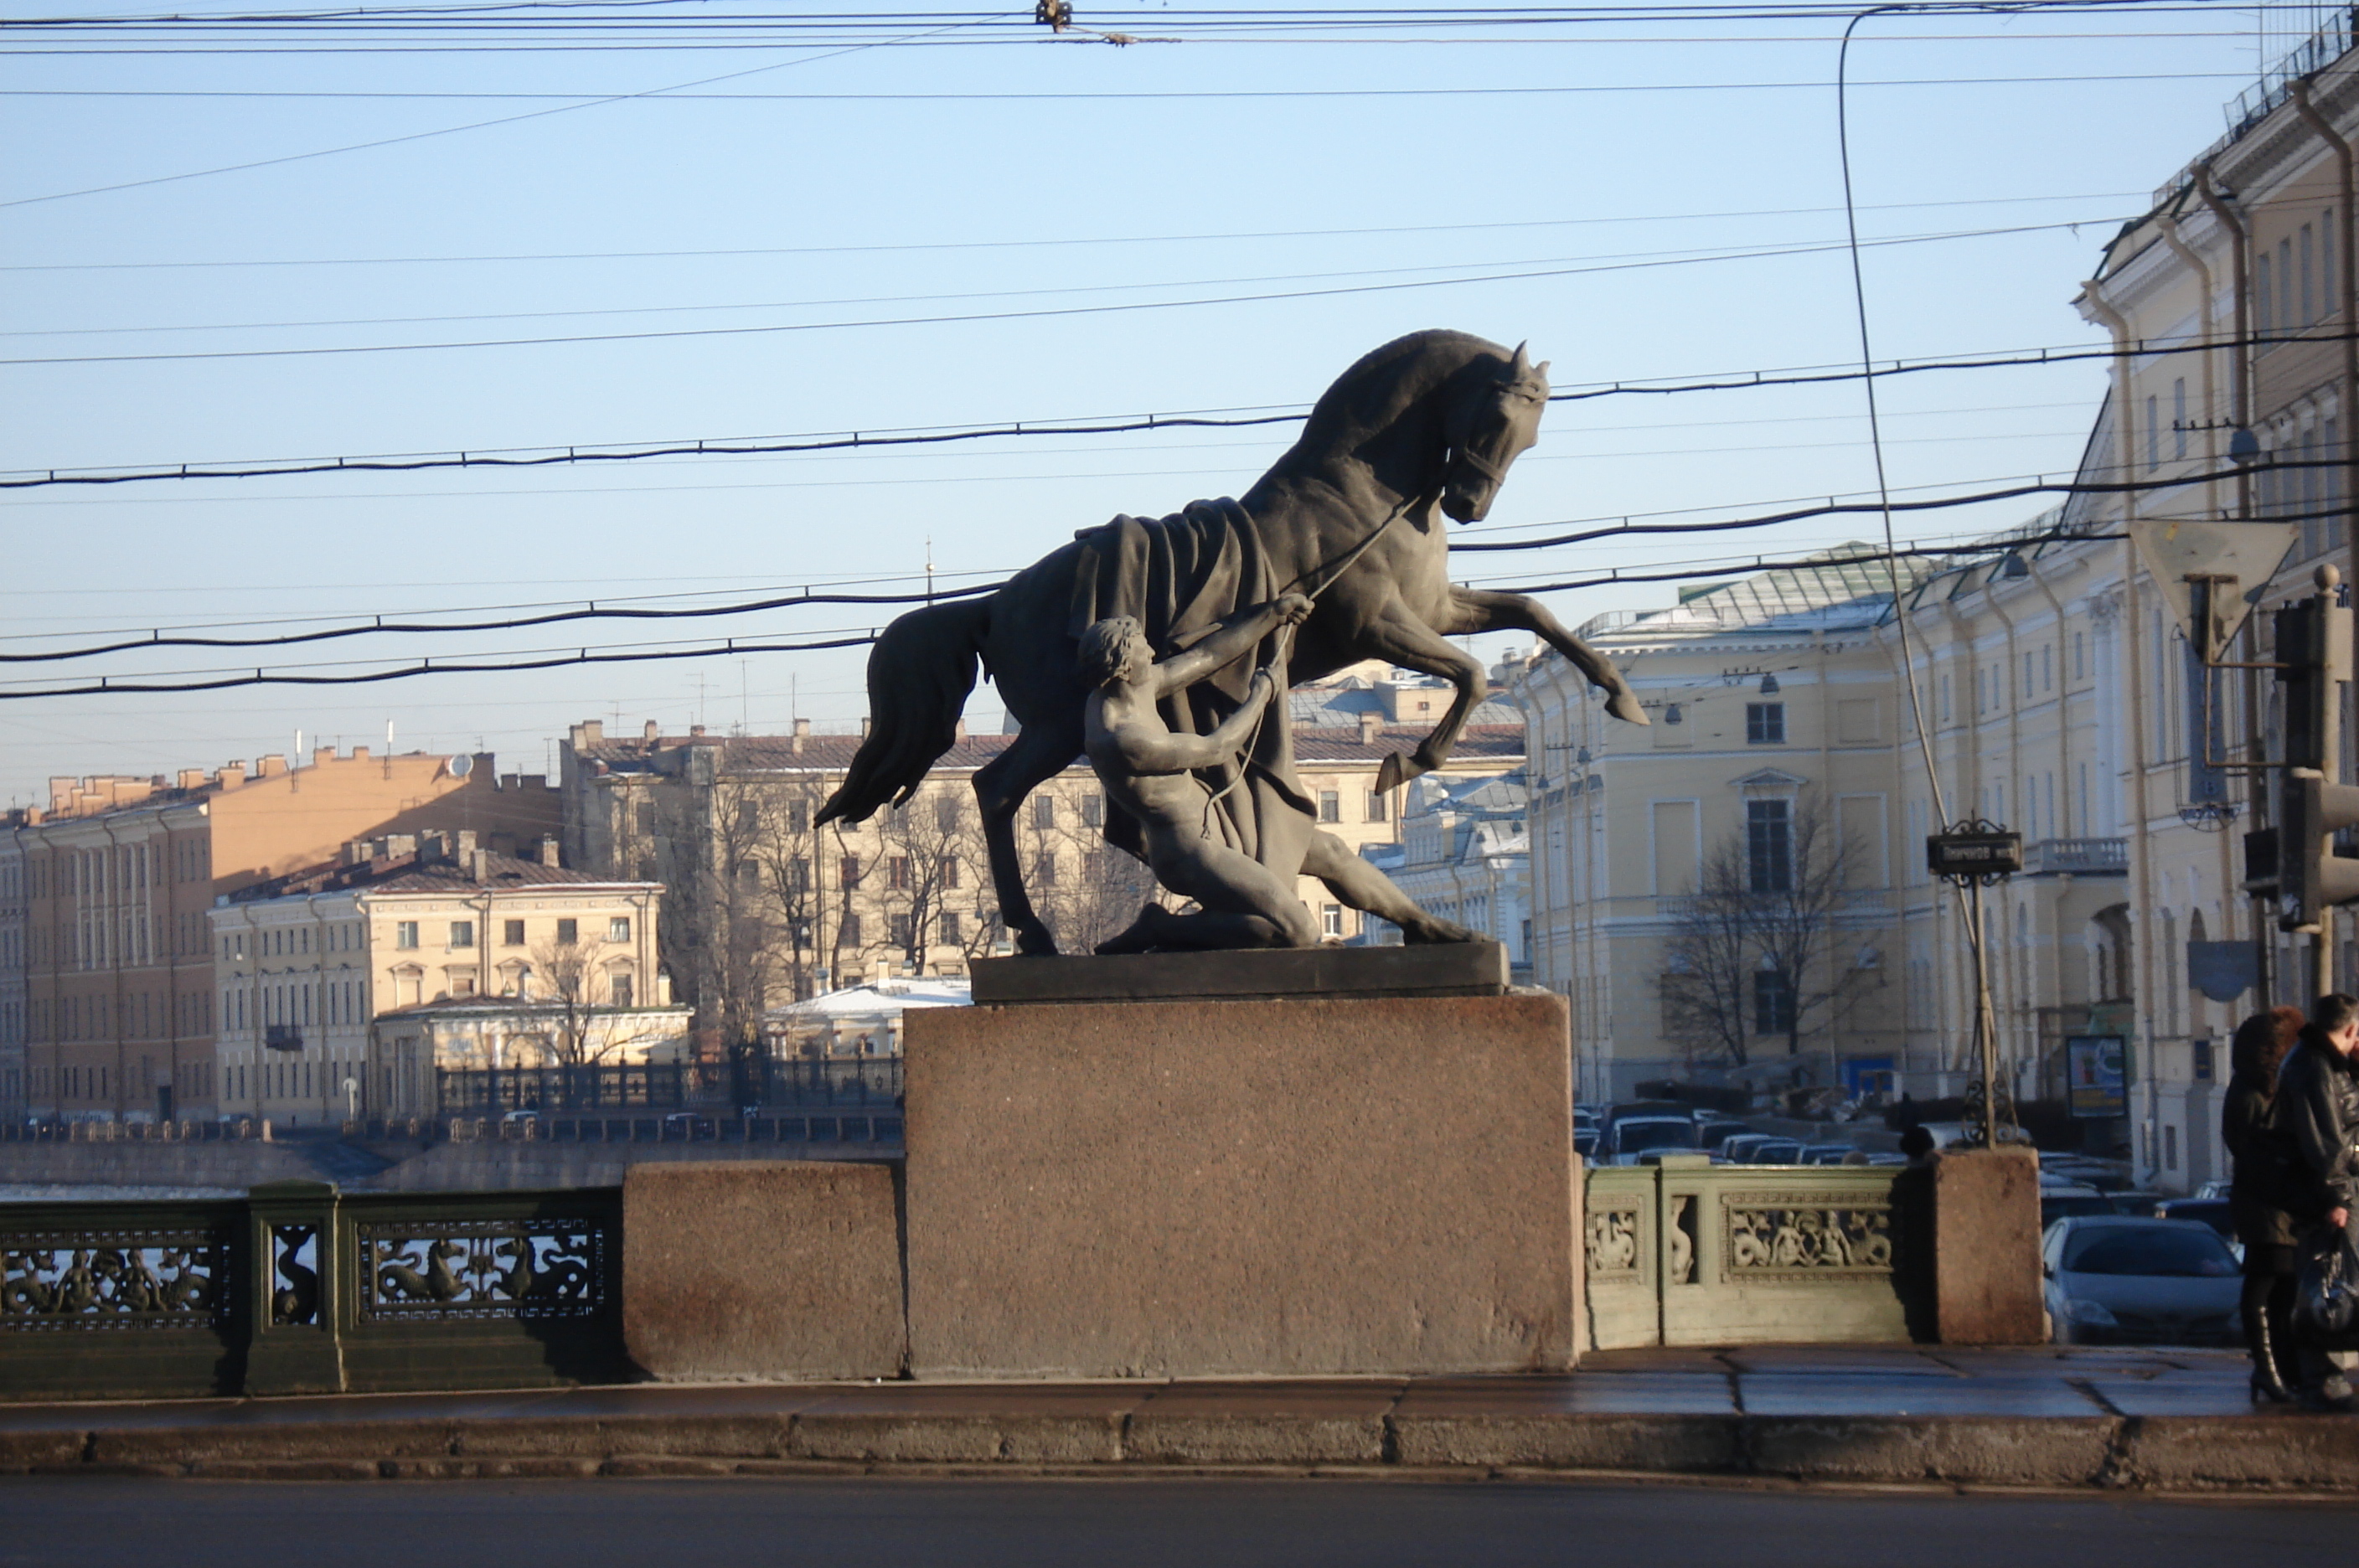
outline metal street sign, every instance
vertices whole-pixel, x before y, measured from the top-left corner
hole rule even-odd
[[[2179,625],[2207,663],[2216,660],[2301,534],[2299,523],[2147,518],[2127,525],[2137,550]]]
[[[1982,824],[1969,824],[1926,839],[1929,872],[1935,877],[1952,878],[1993,878],[2018,874],[2023,868],[2021,834]]]

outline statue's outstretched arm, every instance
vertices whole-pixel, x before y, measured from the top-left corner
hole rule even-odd
[[[1275,626],[1285,622],[1299,622],[1308,616],[1312,606],[1308,596],[1289,593],[1270,603],[1241,610],[1222,620],[1220,627],[1186,650],[1156,664],[1158,698],[1203,681],[1248,653]]]
[[[1140,775],[1170,774],[1227,766],[1235,762],[1249,743],[1256,719],[1279,689],[1277,678],[1266,668],[1257,670],[1245,702],[1226,721],[1207,735],[1177,733],[1139,725],[1114,732],[1124,763],[1134,772]]]

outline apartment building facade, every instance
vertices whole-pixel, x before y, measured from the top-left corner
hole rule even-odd
[[[658,958],[664,889],[655,883],[617,883],[560,866],[553,835],[542,854],[525,858],[484,849],[472,831],[355,841],[337,864],[253,886],[207,913],[216,970],[220,1113],[298,1126],[340,1121],[350,1116],[435,1116],[437,1070],[641,1062],[685,1048],[688,1013],[671,1006]]]
[[[496,778],[489,757],[377,756],[360,746],[344,756],[324,747],[293,768],[281,755],[171,778],[54,779],[49,809],[22,814],[0,837],[0,885],[23,887],[15,941],[0,944],[0,991],[22,997],[21,1101],[15,1113],[44,1120],[202,1119],[223,1114],[216,1048],[220,1000],[206,917],[216,901],[267,879],[332,859],[342,843],[371,832],[465,828],[504,844],[554,833],[560,821],[557,793],[538,779]]]

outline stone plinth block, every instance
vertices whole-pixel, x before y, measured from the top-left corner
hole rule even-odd
[[[1932,1166],[1935,1292],[1939,1340],[1943,1345],[2037,1345],[2044,1342],[2038,1159],[2028,1148],[1945,1152]]]
[[[1121,1002],[927,1009],[906,1016],[908,1277],[912,1372],[920,1377],[1205,1377],[1501,1372],[1563,1368],[1574,1363],[1580,1282],[1578,1161],[1572,1150],[1568,1013],[1560,996],[1511,996]]]
[[[898,1376],[906,1360],[899,1242],[893,1171],[887,1165],[832,1161],[733,1161],[633,1165],[623,1181],[623,1320],[628,1352],[656,1379],[844,1379]]]

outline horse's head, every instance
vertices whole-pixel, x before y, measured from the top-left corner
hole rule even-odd
[[[1533,365],[1520,343],[1506,365],[1487,357],[1470,365],[1465,390],[1451,402],[1445,428],[1451,452],[1440,504],[1446,516],[1463,524],[1484,519],[1516,457],[1534,444],[1549,393],[1546,361]]]

